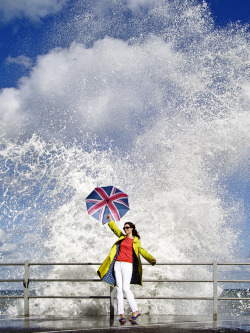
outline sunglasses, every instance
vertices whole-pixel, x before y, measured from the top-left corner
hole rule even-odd
[[[122,228],[125,230],[126,229],[130,229],[132,227],[127,227],[129,226]]]

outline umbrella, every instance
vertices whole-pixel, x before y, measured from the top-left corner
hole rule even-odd
[[[104,224],[110,221],[106,218],[109,213],[114,221],[119,221],[125,214],[129,209],[128,199],[128,195],[123,192],[117,188],[113,186],[108,186],[104,187],[97,187],[89,194],[85,200],[87,206],[88,214],[92,216]]]

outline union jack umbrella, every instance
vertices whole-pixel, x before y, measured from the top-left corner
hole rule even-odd
[[[85,200],[87,207],[88,214],[92,216],[104,224],[108,222],[107,216],[109,213],[114,221],[119,221],[125,214],[129,209],[128,199],[128,195],[123,192],[117,188],[113,186],[107,186],[105,187],[97,187],[89,194]]]

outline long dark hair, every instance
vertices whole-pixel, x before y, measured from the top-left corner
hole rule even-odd
[[[136,229],[135,225],[131,222],[125,222],[124,225],[124,227],[127,223],[132,229],[133,227],[132,232],[132,234],[134,237],[138,237],[140,240],[140,237],[137,230]]]

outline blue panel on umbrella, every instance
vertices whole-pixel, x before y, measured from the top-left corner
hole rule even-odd
[[[123,205],[116,202],[114,202],[114,204],[118,210],[119,212],[120,217],[124,216],[125,214],[129,209],[130,208],[128,208]]]
[[[87,210],[89,210],[92,206],[96,204],[94,201],[94,203],[92,202],[86,202]]]
[[[105,186],[107,187],[102,187],[102,188],[107,194],[109,197],[111,194],[111,192],[113,188],[113,186]]]
[[[97,211],[91,215],[96,219],[99,220],[100,212],[100,210]]]
[[[121,198],[118,200],[123,202],[128,206],[129,206],[128,199],[129,198]]]
[[[94,190],[94,191],[91,192],[85,200],[88,199],[94,199],[101,200],[102,199],[98,193]]]
[[[124,193],[122,191],[117,188],[116,187],[115,193]]]

